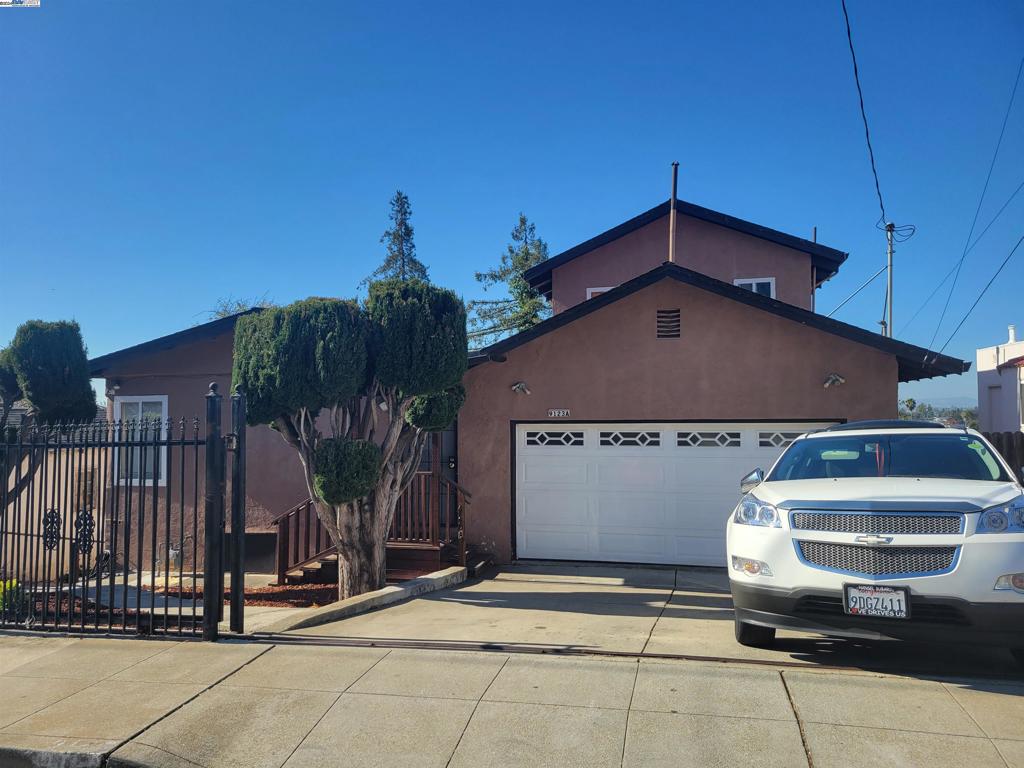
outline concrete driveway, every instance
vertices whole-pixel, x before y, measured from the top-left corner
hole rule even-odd
[[[282,639],[319,641],[334,637],[338,642],[421,643],[475,647],[584,652],[593,651],[833,666],[858,669],[943,676],[974,675],[1024,679],[1024,675],[1007,652],[1001,649],[933,647],[891,642],[873,643],[835,639],[800,633],[780,632],[774,650],[751,649],[736,644],[733,634],[733,613],[726,572],[722,569],[688,568],[684,569],[548,564],[507,566],[488,578],[475,580],[383,609],[317,627],[288,632]]]

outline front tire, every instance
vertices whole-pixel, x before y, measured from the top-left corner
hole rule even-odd
[[[1010,651],[1011,654],[1015,660],[1020,666],[1024,667],[1024,647],[1017,648],[1011,648]]]
[[[750,647],[765,648],[769,648],[773,646],[776,635],[776,628],[767,627],[751,624],[735,619],[735,638],[739,644]]]

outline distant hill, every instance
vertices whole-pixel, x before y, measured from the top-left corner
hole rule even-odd
[[[955,397],[943,397],[931,398],[921,401],[937,408],[976,408],[978,404],[976,397],[961,396]]]

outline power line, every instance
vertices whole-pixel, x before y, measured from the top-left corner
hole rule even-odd
[[[1024,181],[1022,181],[967,249],[967,253],[973,250],[980,241],[1021,190],[1024,189]],[[946,274],[932,292],[918,308],[910,319],[905,325],[901,327],[901,331],[905,331],[920,314],[927,305],[956,270],[957,266],[955,264]]]
[[[929,345],[931,347],[937,337],[956,286],[961,269],[966,256],[994,168],[1005,132],[1006,127],[1011,111],[1024,66],[1024,57],[1022,57],[1015,77],[1014,83],[995,149],[992,156],[985,181],[965,244],[963,253],[958,261],[952,284],[939,319]]]
[[[945,343],[939,351],[939,355],[944,351],[953,338],[963,325],[1006,265],[1024,240],[1024,235],[1019,239],[991,278],[982,290],[968,311],[961,320]]]
[[[852,33],[846,4],[846,0],[841,0],[850,52],[853,66],[853,70],[865,135],[874,182],[881,213],[881,222],[886,222],[886,216],[871,139],[870,132],[859,75],[859,71],[852,37]]]
[[[861,83],[846,0],[841,1],[859,105],[875,188],[881,215],[875,226],[886,233],[888,279],[886,288],[881,325],[885,336],[893,337],[893,273],[892,269],[894,249],[894,243],[907,241],[916,231],[915,225],[904,225],[898,226],[888,220],[884,204],[866,111]]]

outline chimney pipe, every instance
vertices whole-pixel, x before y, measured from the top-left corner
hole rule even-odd
[[[676,203],[678,172],[679,163],[674,161],[672,164],[672,179],[670,203],[669,238],[668,262],[674,263],[675,259],[676,219]]]
[[[1017,343],[1016,327],[1013,323],[1008,326],[1008,343]]]

